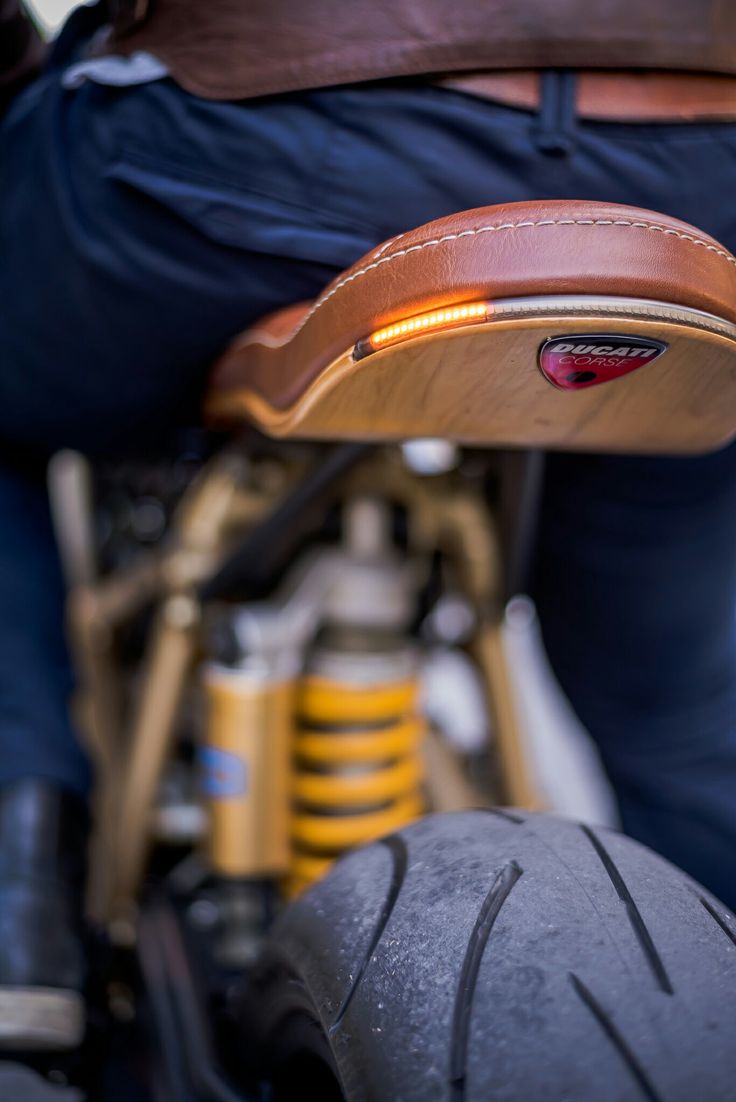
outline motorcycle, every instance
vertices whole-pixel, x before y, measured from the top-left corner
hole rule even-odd
[[[482,1100],[723,1100],[733,1097],[736,1050],[731,1004],[736,987],[736,920],[718,900],[669,863],[619,833],[546,814],[520,731],[503,624],[505,603],[524,584],[545,450],[681,454],[717,449],[736,431],[736,260],[717,241],[666,215],[601,202],[525,202],[462,212],[386,241],[333,282],[316,302],[281,310],[242,335],[215,366],[206,405],[206,422],[224,433],[169,471],[166,492],[143,490],[125,504],[128,544],[119,534],[120,484],[94,475],[79,455],[57,456],[51,484],[70,589],[69,621],[80,677],[78,712],[97,763],[98,789],[89,907],[129,970],[109,966],[105,997],[119,1018],[135,1014],[131,990],[145,1009],[154,1097],[163,1101],[328,1098],[350,1102],[478,1102]],[[469,750],[427,703],[426,654],[443,654],[456,672],[433,686],[452,695],[444,714],[470,707],[487,738]]]

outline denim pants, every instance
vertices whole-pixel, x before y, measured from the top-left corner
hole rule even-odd
[[[67,445],[97,455],[195,420],[209,365],[231,337],[269,310],[315,296],[336,273],[391,235],[460,209],[531,198],[581,198],[639,204],[686,219],[736,249],[736,125],[567,123],[563,142],[542,134],[537,116],[414,80],[347,87],[240,103],[204,101],[185,93],[166,78],[119,89],[90,81],[65,89],[58,65],[29,86],[8,108],[0,132],[0,784],[31,774],[85,792],[89,771],[66,712],[71,679],[63,635],[63,591],[50,528],[42,468],[50,450]],[[557,454],[548,464],[534,585],[546,646],[561,684],[597,743],[617,794],[625,829],[687,869],[733,906],[736,894],[736,447],[701,458],[654,458]]]

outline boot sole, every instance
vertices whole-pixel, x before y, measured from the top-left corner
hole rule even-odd
[[[21,1051],[30,1050],[59,1050],[75,1048],[81,1043],[85,1028],[85,1005],[82,996],[77,991],[37,987],[0,988],[0,1049]]]

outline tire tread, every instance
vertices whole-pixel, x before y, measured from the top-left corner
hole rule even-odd
[[[623,1061],[628,1067],[632,1077],[640,1088],[643,1096],[648,1102],[663,1102],[660,1095],[654,1088],[632,1051],[608,1014],[589,989],[578,976],[573,973],[569,973],[569,977],[572,987],[582,1002],[589,1010],[620,1055]]]
[[[388,888],[384,903],[376,923],[370,942],[356,971],[352,982],[346,993],[330,1027],[330,1034],[338,1029],[361,982],[370,961],[383,936],[386,927],[397,902],[406,873],[408,864],[408,849],[405,840],[398,834],[393,834],[381,839],[379,844],[388,849],[392,858],[392,870]]]
[[[286,910],[277,925],[272,943],[305,984],[320,1015],[348,1102],[491,1102],[542,1102],[552,1096],[575,1102],[690,1102],[694,1097],[729,1102],[736,1077],[736,1036],[729,1009],[736,979],[736,917],[675,867],[621,834],[553,816],[477,809],[423,819],[336,864],[331,873]]]
[[[483,956],[493,927],[505,902],[523,871],[517,862],[512,860],[499,872],[483,902],[470,936],[460,975],[454,1010],[451,1043],[450,1068],[451,1095],[454,1102],[461,1102],[465,1097],[466,1066],[470,1021],[474,995]]]
[[[699,898],[702,906],[732,943],[736,946],[736,932],[727,925],[725,920],[708,900],[701,896]]]
[[[669,995],[674,995],[674,989],[666,969],[649,930],[625,881],[613,859],[598,837],[591,828],[583,824],[581,830],[593,847],[627,912],[629,922],[647,960],[655,979],[662,991]]]

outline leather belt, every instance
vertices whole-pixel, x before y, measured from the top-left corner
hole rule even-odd
[[[624,122],[663,122],[736,121],[736,77],[684,72],[583,70],[576,73],[576,114],[583,119]],[[537,70],[510,70],[450,75],[434,81],[439,85],[506,105],[536,111],[541,105],[541,72]]]

